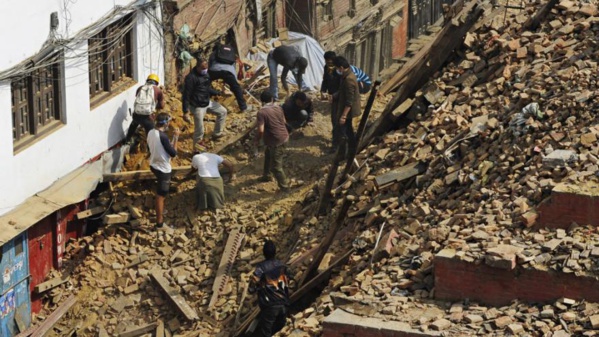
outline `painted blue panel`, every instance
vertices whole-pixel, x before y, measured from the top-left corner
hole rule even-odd
[[[26,232],[3,246],[1,250],[2,254],[0,262],[0,270],[2,273],[0,283],[0,337],[8,337],[16,335],[19,331],[15,319],[18,311],[18,318],[23,326],[29,326],[31,321],[31,307],[29,293],[29,283],[28,248]]]
[[[26,239],[26,233],[23,234],[5,244],[2,248],[2,254],[0,262],[0,269],[1,275],[0,286],[0,294],[5,293],[26,277],[29,275],[28,258],[28,247]]]

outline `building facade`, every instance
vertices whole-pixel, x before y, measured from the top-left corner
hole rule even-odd
[[[99,1],[86,0],[58,2],[42,0],[21,1],[10,0],[0,2],[0,43],[5,47],[0,55],[0,131],[0,185],[4,186],[0,198],[0,271],[4,275],[0,287],[0,336],[12,336],[30,324],[31,313],[41,310],[41,295],[35,292],[36,286],[44,281],[51,269],[60,269],[67,239],[82,236],[86,222],[76,219],[76,214],[87,207],[86,198],[101,178],[102,171],[111,169],[97,160],[101,154],[121,143],[132,119],[130,115],[137,87],[152,73],[164,76],[164,42],[161,21],[161,7],[158,3],[145,0],[127,0]]]
[[[310,35],[319,41],[325,50],[332,50],[347,57],[349,61],[369,74],[373,79],[377,79],[380,71],[389,66],[396,60],[405,56],[408,38],[408,0],[290,0],[286,9],[286,18],[291,31],[297,31]]]

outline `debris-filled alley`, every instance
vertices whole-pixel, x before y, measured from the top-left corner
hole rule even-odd
[[[367,336],[591,336],[599,335],[599,221],[596,217],[599,163],[597,107],[599,11],[594,1],[578,0],[512,2],[464,1],[443,5],[442,17],[413,38],[401,57],[365,68],[375,73],[371,92],[361,95],[362,118],[353,118],[359,146],[356,154],[331,151],[331,103],[318,92],[319,83],[306,93],[313,103],[314,119],[290,134],[283,162],[290,186],[283,190],[275,179],[263,181],[264,148],[254,146],[260,95],[269,88],[270,49],[296,41],[280,28],[277,40],[260,39],[243,60],[245,74],[239,78],[245,100],[252,106],[243,112],[230,87],[215,81],[216,98],[228,111],[225,134],[202,145],[234,163],[236,179],[224,183],[225,207],[212,211],[196,211],[196,170],[190,167],[194,153],[194,124],[184,120],[182,88],[172,85],[164,91],[170,139],[179,140],[164,216],[166,226],[158,230],[155,207],[156,178],[150,170],[149,145],[144,141],[117,145],[124,162],[121,171],[102,174],[102,180],[82,207],[73,211],[72,217],[86,223],[86,233],[67,239],[58,265],[31,289],[40,308],[27,325],[14,318],[21,336],[156,336],[248,336],[255,329],[260,309],[250,283],[256,266],[264,260],[263,245],[267,239],[276,243],[276,257],[288,266],[290,298],[286,324],[276,336],[362,337]],[[394,47],[379,40],[345,50],[352,63],[367,46]],[[329,48],[346,33],[343,29],[326,36],[323,22],[316,25]],[[207,139],[215,134],[216,116],[208,114],[205,120]],[[169,75],[183,87],[183,76],[175,71]],[[281,104],[297,87],[288,92],[279,87]],[[296,22],[291,25],[305,33],[311,28]],[[44,248],[41,238],[28,248]],[[382,3],[368,25],[382,14]],[[186,48],[200,43],[190,37]],[[192,70],[195,61],[182,68]],[[398,5],[393,15],[405,9]]]

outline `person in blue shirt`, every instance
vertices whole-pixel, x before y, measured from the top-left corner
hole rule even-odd
[[[359,68],[353,65],[350,66],[357,79],[359,87],[359,90],[360,94],[364,94],[369,92],[372,86],[372,83],[370,77],[363,71]]]

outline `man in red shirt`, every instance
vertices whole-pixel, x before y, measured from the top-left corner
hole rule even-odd
[[[282,107],[274,104],[274,98],[270,91],[266,90],[260,96],[263,107],[258,111],[257,118],[257,131],[254,145],[258,146],[261,138],[266,146],[263,176],[260,180],[266,182],[271,180],[270,174],[273,173],[280,189],[287,190],[289,187],[286,176],[283,169],[283,157],[285,150],[285,146],[289,138],[289,134],[287,130],[285,116]]]

